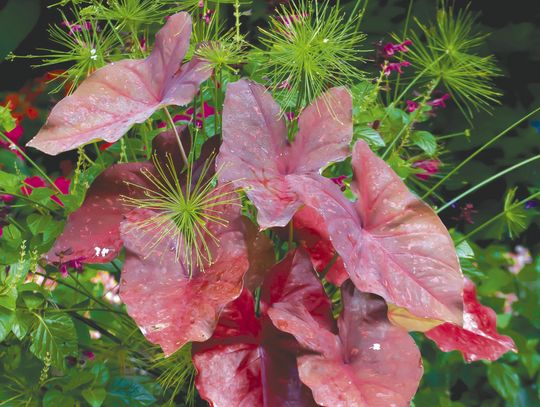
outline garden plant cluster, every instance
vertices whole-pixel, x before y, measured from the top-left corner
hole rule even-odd
[[[48,31],[59,48],[36,50],[36,55],[18,56],[47,69],[47,74],[31,81],[19,92],[5,95],[0,112],[0,406],[266,406],[397,407],[534,406],[539,397],[540,261],[526,246],[513,244],[536,230],[539,184],[509,186],[496,214],[486,219],[469,199],[484,187],[538,164],[537,144],[498,172],[472,174],[465,167],[521,126],[532,124],[539,107],[502,126],[478,145],[473,121],[497,108],[503,95],[494,84],[503,74],[494,56],[483,51],[486,35],[478,30],[474,12],[441,0],[426,21],[415,18],[412,0],[401,23],[379,41],[370,43],[363,27],[369,26],[373,6],[368,1],[128,0],[63,0],[54,5],[62,19]],[[442,133],[437,125],[452,107],[455,133]],[[467,143],[465,156],[458,146]]]

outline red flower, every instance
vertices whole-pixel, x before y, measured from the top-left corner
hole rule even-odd
[[[407,52],[409,51],[408,46],[412,45],[412,41],[410,40],[405,40],[404,42],[400,44],[388,43],[383,47],[383,57],[388,58],[394,56],[396,52]]]
[[[413,168],[420,168],[426,172],[415,174],[417,178],[424,180],[428,180],[428,179],[439,171],[439,167],[442,163],[438,160],[433,159],[429,160],[421,160],[414,163],[412,165]]]
[[[438,108],[446,108],[446,104],[445,101],[449,99],[450,99],[450,95],[447,93],[440,97],[432,100],[432,101],[427,102],[427,104],[433,107]]]
[[[407,100],[406,103],[407,105],[406,110],[410,113],[411,113],[418,109],[419,105],[418,102],[410,100]]]
[[[24,185],[21,189],[21,193],[25,196],[31,196],[33,189],[47,187],[45,180],[38,176],[34,176],[32,177],[28,177],[23,181]],[[54,181],[54,185],[65,195],[69,193],[70,180],[63,177],[59,177]],[[64,206],[60,199],[58,198],[57,194],[51,196],[51,200],[57,203],[61,206]]]
[[[389,76],[395,70],[398,74],[402,74],[403,72],[402,68],[410,66],[410,63],[407,61],[403,61],[401,62],[394,62],[383,65],[384,71],[384,75]]]

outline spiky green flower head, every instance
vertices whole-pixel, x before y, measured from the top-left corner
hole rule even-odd
[[[411,63],[419,70],[425,71],[425,77],[443,84],[464,115],[469,119],[473,116],[473,112],[480,109],[487,110],[497,102],[501,94],[493,85],[493,79],[501,74],[492,55],[486,56],[477,55],[476,51],[484,42],[488,34],[477,33],[474,29],[476,17],[470,13],[468,9],[462,9],[456,12],[442,0],[437,13],[436,23],[428,26],[417,21],[421,34],[412,31],[411,36],[414,45],[410,49],[408,56]]]
[[[519,204],[515,197],[518,188],[510,188],[505,195],[504,204],[503,219],[499,226],[499,238],[501,238],[504,231],[506,230],[510,238],[514,239],[527,229],[531,221],[531,216],[533,214],[525,209],[523,204]]]
[[[83,10],[83,15],[92,17],[102,21],[110,22],[118,29],[127,29],[135,33],[140,26],[158,23],[162,23],[164,18],[177,12],[181,8],[172,0],[91,0],[91,5]]]
[[[243,39],[237,40],[235,32],[230,32],[220,36],[218,40],[210,41],[205,42],[199,45],[195,51],[195,55],[199,56],[203,60],[207,61],[210,66],[217,72],[227,69],[234,73],[237,73],[235,66],[242,64],[245,60],[246,56],[245,52],[246,44]]]
[[[261,29],[261,38],[262,48],[256,52],[256,57],[262,61],[260,72],[269,78],[274,91],[284,90],[285,94],[282,100],[285,106],[295,105],[301,106],[322,94],[328,87],[350,84],[357,81],[363,75],[358,66],[363,60],[360,47],[366,36],[357,29],[358,16],[347,17],[338,5],[331,6],[327,0],[320,2],[309,0],[299,0],[282,7],[276,16],[270,18],[268,29]]]
[[[57,92],[61,90],[67,85],[69,94],[90,74],[113,60],[113,57],[122,58],[114,53],[119,44],[117,37],[110,28],[99,25],[96,19],[86,19],[82,18],[77,8],[73,8],[74,19],[70,20],[62,12],[62,25],[54,25],[49,28],[49,35],[51,40],[58,45],[58,49],[37,49],[44,53],[40,55],[29,55],[24,57],[41,59],[42,63],[34,65],[38,67],[44,66],[65,67],[64,71],[52,79],[58,82],[58,86],[52,92]]]
[[[191,277],[196,269],[202,272],[214,262],[212,246],[219,246],[219,242],[212,231],[217,227],[227,226],[228,222],[221,214],[220,208],[230,205],[241,205],[240,199],[236,190],[230,188],[231,183],[217,184],[217,173],[211,175],[209,171],[214,162],[213,156],[206,160],[199,172],[197,180],[193,178],[193,161],[186,169],[185,182],[181,182],[179,173],[170,154],[166,154],[165,163],[161,163],[157,155],[152,156],[156,174],[145,169],[142,172],[150,186],[130,184],[144,192],[144,198],[122,197],[125,204],[134,208],[152,210],[155,215],[136,223],[135,227],[148,237],[146,248],[149,257],[161,242],[168,240],[175,242],[175,258],[184,265]]]

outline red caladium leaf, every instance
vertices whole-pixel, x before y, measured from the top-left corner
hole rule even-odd
[[[462,299],[463,279],[453,243],[445,227],[431,208],[411,193],[391,168],[373,153],[364,141],[358,141],[354,149],[352,161],[355,179],[350,188],[359,197],[355,203],[347,200],[333,182],[322,177],[302,176],[291,176],[291,183],[305,204],[319,212],[326,224],[331,241],[343,260],[346,268],[354,284],[362,291],[378,294],[394,305],[408,309],[413,314],[419,317],[462,324]]]
[[[349,145],[352,135],[352,105],[351,96],[345,88],[333,88],[305,109],[300,115],[298,122],[299,130],[292,145],[287,141],[287,128],[278,105],[263,86],[247,80],[241,80],[228,86],[223,111],[223,143],[216,163],[220,169],[220,181],[234,181],[235,186],[245,188],[248,196],[258,209],[258,223],[261,228],[286,225],[301,205],[296,194],[289,186],[288,179],[289,174],[316,174],[329,163],[343,159],[349,154]]]
[[[135,320],[148,340],[161,346],[166,355],[170,355],[185,344],[194,341],[204,341],[210,338],[223,307],[239,296],[242,290],[243,279],[249,265],[246,245],[244,239],[244,227],[239,206],[232,204],[223,205],[217,204],[213,208],[224,222],[216,223],[211,222],[207,226],[213,237],[206,241],[212,254],[212,262],[204,270],[200,268],[187,269],[183,257],[178,260],[175,254],[176,238],[168,233],[169,227],[176,227],[167,223],[142,230],[137,224],[156,215],[151,210],[136,209],[127,214],[121,225],[121,234],[126,250],[126,257],[122,274],[120,296],[127,307],[128,314]],[[223,194],[231,186],[224,186],[216,194]],[[149,251],[149,241],[154,243]]]
[[[125,204],[122,197],[136,198],[145,196],[141,187],[152,188],[148,178],[143,175],[142,171],[148,171],[155,174],[155,164],[151,161],[140,163],[126,163],[116,164],[108,168],[96,178],[87,192],[86,197],[81,207],[69,216],[64,229],[52,248],[45,257],[50,263],[57,262],[67,262],[73,260],[81,260],[85,263],[107,263],[116,257],[123,245],[120,235],[119,227],[124,215],[133,209]],[[164,163],[166,154],[170,154],[178,168],[182,168],[176,137],[172,131],[167,131],[157,136],[153,141],[153,150],[159,161]],[[218,147],[215,141],[219,138],[212,138],[205,144],[201,153],[201,159],[194,164],[194,179],[200,172],[201,163],[217,151]],[[184,126],[177,129],[184,140],[189,140],[188,128]],[[186,144],[188,153],[191,145]]]
[[[339,286],[349,278],[344,266],[343,261],[337,254],[331,242],[323,219],[317,211],[305,205],[294,215],[293,222],[296,240],[306,249],[310,256],[314,267],[318,273],[325,273],[325,278],[334,285]]]
[[[338,332],[329,329],[315,320],[305,308],[287,303],[276,304],[269,311],[270,318],[279,329],[290,333],[308,350],[312,352],[298,357],[298,366],[300,378],[312,391],[316,402],[323,406],[340,407],[357,406],[368,407],[409,406],[412,398],[416,391],[423,372],[420,353],[413,340],[406,331],[389,323],[386,316],[387,308],[383,299],[377,296],[360,292],[349,281],[342,285],[343,312],[338,321]]]
[[[262,287],[260,318],[256,318],[254,312],[255,303],[249,291],[245,290],[237,300],[227,306],[222,314],[212,338],[208,342],[193,344],[193,361],[198,372],[196,384],[201,396],[215,406],[236,407],[314,406],[315,404],[309,390],[299,381],[296,358],[300,348],[293,337],[276,329],[267,316],[268,309],[279,303],[285,303],[293,306],[302,306],[308,314],[319,320],[331,321],[330,305],[320,283],[313,274],[308,256],[302,250],[288,255],[288,257],[272,269]]]
[[[72,95],[65,98],[54,107],[45,125],[40,131],[28,144],[48,154],[55,155],[96,140],[115,142],[134,124],[144,122],[159,108],[168,105],[185,105],[191,101],[198,90],[200,84],[210,76],[211,70],[203,60],[195,58],[185,65],[181,65],[189,45],[191,30],[191,17],[186,13],[179,13],[170,17],[164,27],[158,32],[153,50],[150,56],[143,60],[124,60],[112,63],[96,71],[85,80]]]
[[[441,350],[448,352],[453,350],[457,350],[461,352],[467,362],[471,362],[481,359],[494,361],[508,351],[516,351],[515,342],[509,337],[498,334],[496,326],[496,314],[491,308],[484,306],[478,301],[476,293],[476,287],[472,281],[465,279],[464,296],[464,319],[463,327],[448,323],[443,324],[425,333],[427,337],[433,340]]]

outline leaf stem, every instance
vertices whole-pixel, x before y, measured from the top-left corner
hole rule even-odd
[[[63,194],[63,193],[59,188],[49,177],[31,158],[18,146],[14,143],[6,136],[1,132],[0,131],[0,136],[9,144],[10,148],[14,147],[25,159],[33,165],[36,169],[49,183],[52,188],[55,189],[58,193]]]
[[[466,240],[471,236],[477,233],[497,220],[503,216],[507,213],[535,198],[540,195],[540,191],[532,194],[520,201],[512,205],[481,225],[476,228],[455,242],[456,246]]]
[[[459,195],[438,209],[437,208],[436,213],[440,213],[441,212],[464,197],[470,194],[479,189],[485,185],[518,168],[536,160],[540,158],[540,154],[521,162],[498,173],[490,177]]]
[[[428,191],[422,197],[422,199],[425,199],[442,184],[449,178],[466,164],[470,161],[489,146],[495,142],[500,138],[523,122],[535,114],[540,111],[540,107],[536,108],[536,109],[524,116],[520,119],[501,132],[478,149],[463,161],[452,169],[451,171],[438,182]]]
[[[180,136],[177,129],[173,119],[167,107],[164,107],[163,109],[166,115],[168,121],[170,125],[171,126],[177,140],[181,156],[187,168],[189,167],[189,163],[185,150],[181,141]]]

